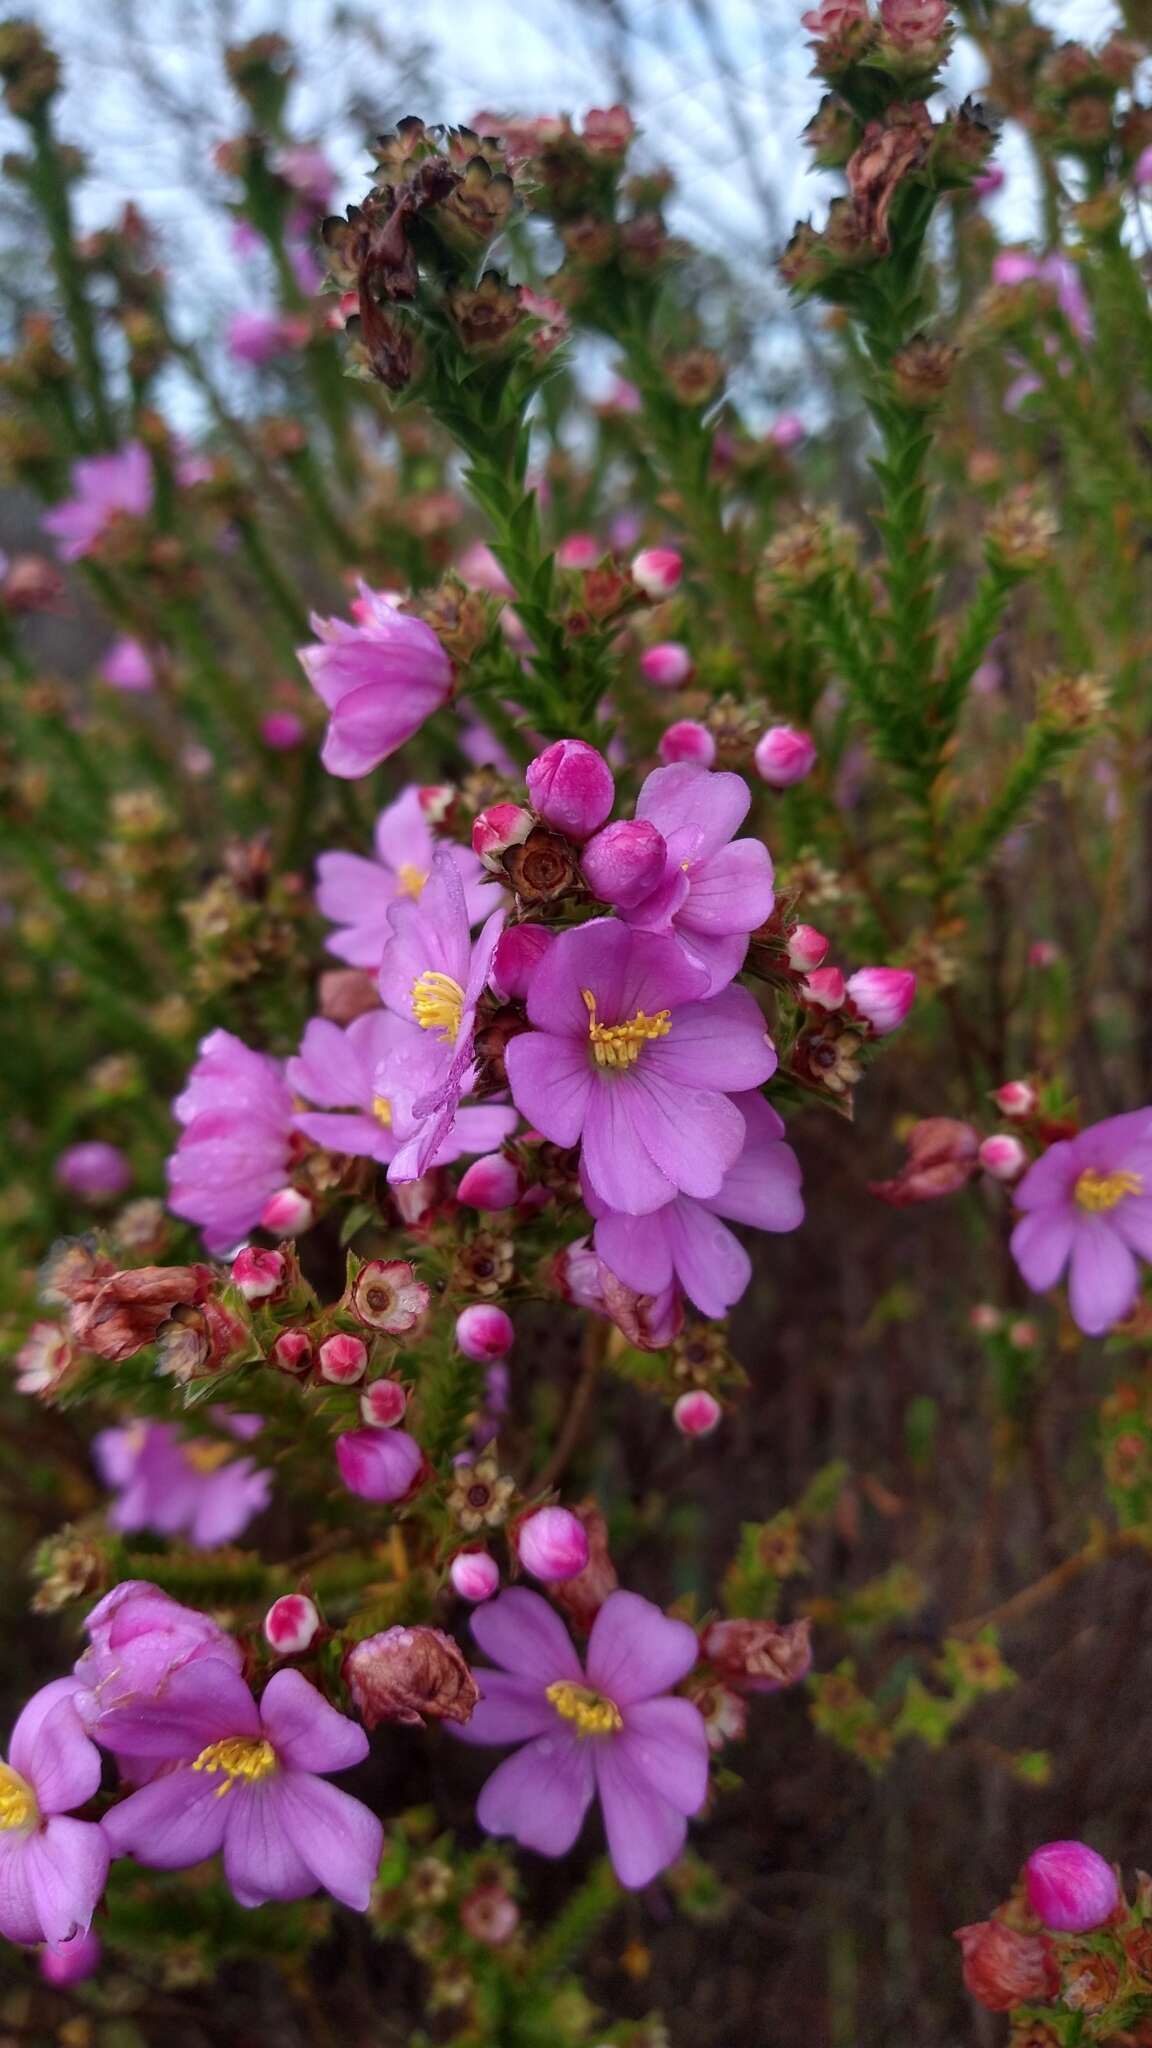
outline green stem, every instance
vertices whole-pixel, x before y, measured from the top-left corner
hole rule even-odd
[[[76,253],[68,183],[52,130],[48,102],[44,102],[29,113],[28,120],[34,144],[33,190],[48,229],[55,270],[69,324],[81,378],[88,397],[99,443],[107,447],[114,446],[118,437],[115,421],[107,397],[94,320]]]

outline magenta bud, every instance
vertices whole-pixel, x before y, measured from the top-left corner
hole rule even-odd
[[[843,1007],[846,997],[846,982],[841,970],[834,968],[818,968],[806,976],[801,989],[801,994],[806,1002],[826,1010],[837,1010]]]
[[[663,879],[667,862],[667,843],[657,828],[649,820],[638,819],[610,824],[589,841],[582,856],[581,869],[585,881],[597,900],[627,909],[636,906],[656,888]]]
[[[682,573],[682,558],[678,551],[668,548],[651,548],[640,551],[632,560],[631,573],[633,581],[644,594],[655,602],[666,597],[679,585]]]
[[[457,1191],[458,1201],[481,1210],[497,1212],[513,1208],[523,1190],[523,1177],[518,1167],[503,1154],[493,1153],[474,1160],[461,1179]]]
[[[271,1234],[282,1237],[293,1237],[309,1230],[315,1219],[314,1205],[308,1196],[294,1187],[289,1186],[281,1189],[270,1197],[260,1215],[260,1225]]]
[[[493,958],[490,980],[495,991],[506,1000],[525,1000],[537,965],[551,946],[556,934],[544,926],[528,924],[507,927],[498,940]]]
[[[307,735],[307,729],[304,720],[296,713],[289,710],[269,713],[260,723],[260,736],[269,749],[276,752],[292,752],[302,745]]]
[[[361,1393],[360,1408],[363,1421],[369,1428],[392,1429],[402,1420],[407,1408],[407,1395],[402,1385],[395,1381],[385,1378],[375,1381]]]
[[[368,1428],[346,1433],[337,1438],[335,1446],[337,1461],[344,1484],[354,1494],[374,1502],[389,1503],[402,1499],[411,1489],[423,1465],[423,1454],[418,1444],[404,1431]]]
[[[467,1307],[457,1317],[455,1335],[458,1348],[467,1357],[478,1362],[490,1362],[504,1358],[510,1352],[514,1339],[514,1326],[504,1310],[495,1305],[475,1304]]]
[[[674,689],[686,683],[692,674],[694,665],[689,650],[679,642],[661,642],[647,648],[641,654],[639,664],[642,675],[652,687],[660,689]]]
[[[849,977],[846,986],[848,995],[857,1013],[867,1021],[876,1035],[884,1035],[898,1028],[904,1021],[911,1007],[916,991],[916,975],[913,971],[882,967],[864,967]]]
[[[541,821],[574,840],[583,841],[596,832],[610,814],[615,797],[614,779],[606,761],[596,749],[580,740],[563,740],[553,743],[530,763],[525,774],[531,804]]]
[[[1115,1910],[1121,1896],[1113,1867],[1090,1846],[1075,1840],[1056,1841],[1037,1848],[1026,1861],[1025,1870],[1027,1898],[1032,1911],[1045,1927],[1057,1933],[1085,1933],[1101,1926]]]
[[[722,1418],[722,1408],[713,1395],[703,1388],[682,1393],[674,1404],[672,1415],[676,1427],[686,1437],[697,1438],[709,1435],[717,1428]]]
[[[498,1589],[500,1582],[500,1572],[495,1560],[484,1550],[465,1550],[456,1554],[449,1567],[449,1574],[453,1588],[461,1598],[475,1604],[489,1599]]]
[[[1019,1139],[1011,1133],[997,1133],[986,1138],[979,1147],[979,1163],[990,1176],[1008,1184],[1018,1179],[1029,1163],[1029,1154]]]
[[[44,1981],[54,1987],[63,1988],[76,1984],[92,1976],[99,1967],[102,1953],[100,1938],[93,1930],[78,1934],[58,1947],[45,1947],[39,1955],[39,1970]]]
[[[790,966],[797,972],[807,973],[819,967],[826,955],[830,944],[828,937],[809,925],[798,923],[788,935],[788,957]]]
[[[344,1385],[354,1383],[363,1377],[367,1363],[367,1350],[365,1344],[356,1336],[344,1333],[334,1333],[321,1344],[318,1356],[319,1371],[322,1377],[333,1384]]]
[[[272,1350],[272,1362],[281,1369],[293,1373],[306,1371],[311,1365],[313,1353],[312,1339],[304,1329],[287,1329],[278,1335]]]
[[[502,872],[502,855],[512,846],[522,844],[534,827],[535,820],[527,808],[508,802],[491,805],[477,815],[472,828],[472,847],[489,871]]]
[[[661,736],[658,749],[660,759],[664,766],[686,761],[707,767],[711,767],[716,755],[716,741],[706,727],[693,720],[681,720],[668,727]]]
[[[589,1539],[583,1523],[571,1511],[559,1506],[546,1506],[528,1515],[516,1528],[514,1539],[519,1561],[524,1570],[537,1579],[547,1582],[573,1578],[586,1568],[589,1558]]]
[[[231,1277],[233,1283],[248,1302],[258,1302],[270,1299],[282,1286],[287,1270],[287,1262],[280,1252],[253,1247],[243,1247],[232,1262]]]
[[[1037,1106],[1037,1094],[1035,1088],[1027,1081],[1017,1080],[1005,1083],[994,1091],[992,1096],[1001,1114],[1010,1118],[1024,1118],[1030,1116]]]
[[[567,569],[579,570],[595,566],[605,551],[594,535],[586,533],[576,533],[565,537],[556,548],[555,558],[558,566]]]
[[[778,417],[769,430],[768,438],[776,447],[786,451],[798,446],[806,437],[806,429],[803,421],[796,413],[786,412]]]
[[[1141,188],[1152,185],[1152,145],[1148,145],[1139,155],[1133,169],[1132,176],[1134,184]]]
[[[762,780],[771,787],[779,789],[790,787],[806,778],[815,764],[818,750],[808,734],[786,725],[770,727],[762,736],[755,747],[754,758],[756,769]]]
[[[128,1159],[118,1147],[104,1141],[94,1140],[75,1145],[65,1150],[55,1162],[55,1176],[58,1183],[70,1193],[85,1201],[97,1203],[113,1200],[127,1190],[132,1180],[132,1171]]]
[[[268,1643],[281,1655],[299,1655],[310,1647],[320,1629],[320,1616],[317,1608],[311,1599],[301,1594],[288,1594],[274,1601],[264,1617],[263,1630]]]

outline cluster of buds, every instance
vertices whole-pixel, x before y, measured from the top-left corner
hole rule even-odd
[[[1023,2039],[1061,2041],[1145,2040],[1152,2017],[1152,1881],[1140,1873],[1131,1902],[1124,1895],[1115,1867],[1083,1841],[1065,1840],[1045,1844],[1030,1855],[1011,1897],[986,1920],[957,1930],[965,1987],[985,2010],[1014,2013]]]

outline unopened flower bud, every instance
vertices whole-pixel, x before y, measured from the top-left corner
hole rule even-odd
[[[660,760],[665,765],[687,761],[710,768],[716,756],[716,740],[704,725],[692,720],[681,720],[667,728],[660,738],[658,749]]]
[[[1060,1980],[1050,1946],[1045,1936],[1019,1932],[998,1918],[956,1929],[955,1937],[961,1946],[963,1959],[962,1972],[966,1989],[987,2011],[1006,2012],[1019,2004],[1046,2001],[1056,1994]]]
[[[273,752],[291,752],[301,746],[307,736],[307,728],[304,721],[297,713],[287,710],[271,712],[261,720],[259,731],[264,744]]]
[[[651,548],[640,551],[632,560],[631,571],[633,581],[650,599],[659,600],[669,596],[680,582],[682,571],[682,558],[678,551],[667,548]]]
[[[846,985],[847,994],[857,1013],[867,1021],[876,1035],[884,1035],[898,1028],[904,1021],[911,1007],[916,991],[916,975],[912,971],[881,967],[864,967],[848,978]]]
[[[113,1200],[125,1192],[132,1180],[132,1170],[127,1158],[119,1148],[104,1141],[94,1140],[72,1146],[59,1155],[55,1165],[55,1177],[58,1183],[70,1193],[87,1202],[100,1203]]]
[[[599,901],[628,909],[638,904],[656,888],[663,878],[667,860],[667,844],[662,834],[649,820],[637,819],[611,823],[590,840],[582,855],[581,870],[589,888]]]
[[[814,766],[818,752],[809,735],[786,725],[768,728],[757,743],[754,755],[756,769],[762,780],[771,787],[781,789],[789,787],[806,778]]]
[[[561,740],[548,747],[529,764],[526,774],[528,793],[537,816],[546,824],[578,842],[588,838],[603,824],[611,812],[615,793],[613,775],[602,755],[587,743],[577,740]]]
[[[1025,1880],[1029,1907],[1046,1928],[1059,1933],[1082,1934],[1098,1928],[1110,1917],[1119,1903],[1119,1888],[1113,1867],[1091,1847],[1074,1839],[1049,1843],[1034,1850],[1025,1864]]]
[[[233,1283],[248,1302],[257,1302],[270,1299],[282,1287],[287,1271],[287,1262],[280,1252],[253,1247],[243,1247],[232,1262],[231,1275]]]
[[[768,431],[768,440],[777,448],[787,452],[799,445],[805,440],[807,431],[804,422],[797,413],[787,412],[777,418]]]
[[[534,971],[557,935],[545,926],[526,923],[507,927],[499,938],[493,957],[490,980],[495,991],[506,1000],[526,1000]]]
[[[511,1350],[514,1339],[514,1327],[508,1314],[498,1306],[480,1303],[467,1306],[457,1317],[455,1332],[457,1346],[464,1356],[478,1362],[489,1362],[504,1358]]]
[[[1029,1318],[1016,1318],[1008,1326],[1007,1334],[1009,1343],[1014,1349],[1022,1351],[1034,1350],[1039,1343],[1040,1333],[1037,1324]]]
[[[450,1561],[449,1574],[453,1588],[461,1598],[475,1604],[489,1599],[498,1589],[500,1582],[499,1567],[488,1552],[481,1550],[463,1550]]]
[[[45,1982],[56,1988],[65,1988],[79,1983],[94,1975],[101,1962],[102,1948],[99,1936],[91,1930],[74,1936],[58,1948],[44,1947],[39,1954],[39,1972]]]
[[[639,664],[642,675],[652,687],[660,689],[674,689],[687,682],[693,671],[693,661],[688,649],[678,642],[661,642],[647,648],[641,653]]]
[[[890,1181],[870,1184],[870,1193],[895,1206],[904,1206],[939,1198],[955,1192],[967,1184],[979,1169],[979,1139],[972,1127],[960,1120],[938,1117],[921,1120],[913,1126],[907,1137],[908,1158],[900,1174]]]
[[[577,533],[565,537],[557,547],[555,557],[558,566],[567,569],[579,570],[593,566],[599,561],[604,551],[600,543],[593,534]]]
[[[589,1545],[587,1533],[581,1521],[570,1510],[554,1505],[536,1510],[520,1522],[514,1533],[516,1550],[521,1566],[532,1576],[544,1582],[570,1579],[583,1571],[589,1560]]]
[[[1002,1312],[993,1304],[987,1303],[977,1303],[970,1308],[968,1319],[970,1327],[980,1335],[992,1335],[999,1331],[1003,1322]]]
[[[396,1427],[406,1413],[407,1395],[401,1383],[383,1377],[375,1381],[361,1393],[360,1408],[363,1421],[369,1428],[388,1429]]]
[[[1037,1092],[1030,1082],[1020,1080],[1004,1083],[991,1094],[1001,1114],[1010,1118],[1025,1118],[1031,1115],[1037,1106]]]
[[[1024,1146],[1018,1138],[1009,1133],[996,1133],[982,1141],[979,1150],[980,1164],[992,1178],[1008,1183],[1018,1179],[1029,1162],[1029,1156]]]
[[[788,961],[795,972],[808,973],[820,966],[826,955],[830,944],[828,937],[809,925],[798,923],[788,935]]]
[[[271,1647],[281,1655],[299,1655],[309,1649],[320,1629],[320,1616],[317,1608],[311,1599],[301,1594],[288,1594],[277,1599],[265,1614],[263,1625],[264,1634]]]
[[[399,1428],[385,1431],[369,1428],[345,1433],[336,1439],[335,1450],[341,1477],[348,1490],[360,1497],[374,1502],[391,1503],[404,1498],[411,1489],[422,1467],[423,1455],[418,1444]]]
[[[270,1197],[260,1215],[260,1225],[271,1234],[282,1237],[295,1237],[310,1229],[315,1219],[315,1210],[311,1199],[302,1191],[290,1186],[281,1189]]]
[[[367,1363],[367,1349],[362,1340],[353,1335],[337,1332],[325,1339],[319,1348],[318,1363],[321,1376],[331,1383],[339,1385],[354,1383],[363,1377]]]
[[[462,1725],[468,1722],[481,1693],[457,1644],[443,1632],[427,1626],[396,1626],[354,1645],[343,1661],[343,1676],[357,1711],[370,1731],[382,1722],[422,1727],[429,1720],[444,1720]]]
[[[700,1389],[681,1394],[673,1406],[672,1415],[675,1426],[685,1437],[698,1438],[712,1434],[718,1426],[722,1418],[722,1410],[718,1401],[706,1390]]]
[[[523,807],[509,802],[489,806],[476,817],[472,830],[472,847],[489,871],[503,872],[503,855],[510,846],[522,844],[534,827],[535,821],[531,813]]]
[[[276,1340],[271,1353],[272,1362],[281,1369],[291,1372],[305,1372],[311,1365],[313,1352],[312,1341],[306,1330],[297,1328],[282,1331]]]
[[[461,1179],[457,1191],[458,1200],[469,1206],[486,1211],[498,1212],[512,1208],[520,1198],[524,1186],[523,1177],[517,1165],[502,1153],[494,1153],[474,1160]]]
[[[842,1008],[846,998],[846,985],[842,970],[822,967],[814,970],[806,976],[801,988],[802,997],[807,1003],[830,1011]]]

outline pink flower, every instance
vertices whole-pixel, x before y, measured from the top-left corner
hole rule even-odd
[[[474,1604],[490,1599],[498,1589],[500,1582],[499,1569],[495,1561],[487,1552],[466,1550],[456,1554],[449,1568],[449,1574],[453,1588],[460,1597]]]
[[[418,899],[429,878],[437,849],[447,851],[459,873],[471,922],[478,923],[500,900],[482,881],[480,863],[469,849],[440,840],[432,831],[425,802],[427,792],[411,784],[377,818],[374,835],[375,855],[372,860],[344,851],[323,852],[317,859],[315,903],[320,913],[338,927],[327,940],[328,951],[353,966],[377,971],[390,933],[388,914],[394,902]]]
[[[276,357],[297,351],[307,340],[310,332],[308,320],[296,316],[284,315],[273,309],[263,310],[254,309],[238,312],[229,319],[225,332],[228,351],[234,360],[261,368]]]
[[[996,1133],[983,1140],[979,1149],[980,1164],[991,1177],[1003,1182],[1010,1182],[1019,1178],[1029,1163],[1029,1154],[1019,1138],[1007,1133]]]
[[[587,1565],[589,1557],[589,1539],[583,1523],[569,1510],[557,1505],[550,1505],[539,1509],[525,1517],[515,1531],[515,1543],[518,1559],[523,1569],[533,1577],[545,1582],[560,1581],[577,1576]]]
[[[302,1654],[310,1648],[321,1626],[319,1611],[312,1600],[303,1594],[289,1594],[278,1598],[264,1615],[263,1632],[271,1647],[281,1656]]]
[[[653,601],[658,601],[670,595],[680,582],[682,573],[682,558],[678,551],[668,548],[650,548],[640,551],[633,559],[631,565],[632,578],[639,589]]]
[[[707,995],[717,993],[738,973],[747,952],[748,934],[767,919],[774,905],[773,866],[766,847],[756,838],[732,839],[752,802],[747,784],[739,776],[682,763],[654,770],[641,786],[635,815],[663,836],[663,875],[649,894],[622,906],[625,922],[643,931],[674,933],[689,959],[708,973]]]
[[[118,452],[79,460],[71,469],[72,496],[43,515],[40,525],[56,539],[60,556],[67,561],[79,560],[90,553],[117,515],[144,519],[152,508],[154,483],[151,459],[143,444],[133,441]]]
[[[296,713],[289,710],[271,712],[260,721],[260,735],[265,745],[275,752],[292,752],[302,744],[308,732],[303,719]]]
[[[706,1389],[696,1389],[680,1395],[674,1404],[672,1414],[675,1425],[682,1434],[692,1439],[703,1437],[713,1433],[722,1419],[722,1410],[718,1401]]]
[[[525,775],[530,801],[536,814],[545,824],[581,843],[597,831],[611,812],[615,794],[612,773],[600,752],[580,740],[560,740],[548,747],[530,763]]]
[[[825,41],[838,35],[850,24],[867,22],[869,18],[867,0],[821,0],[819,5],[801,15],[802,25],[813,35]]]
[[[375,1260],[367,1261],[356,1274],[347,1297],[347,1307],[366,1326],[394,1336],[406,1334],[417,1327],[427,1310],[430,1298],[429,1286],[415,1278],[414,1269],[406,1260]]]
[[[343,1332],[335,1332],[319,1346],[318,1364],[321,1377],[334,1385],[353,1384],[362,1378],[367,1367],[368,1355],[366,1346],[361,1339]]]
[[[1148,145],[1140,154],[1135,163],[1132,174],[1133,181],[1136,186],[1142,189],[1152,184],[1152,145]]]
[[[23,1709],[13,1731],[6,1764],[0,1764],[0,1935],[23,1945],[46,1942],[54,1951],[86,1934],[104,1888],[110,1849],[99,1825],[69,1818],[71,1809],[84,1806],[100,1790],[101,1757],[82,1726],[75,1703],[76,1681],[62,1678],[39,1690]]]
[[[574,533],[562,539],[556,549],[555,558],[558,566],[566,569],[577,570],[595,566],[605,551],[595,535],[587,533]]]
[[[629,110],[621,104],[617,103],[607,110],[591,109],[585,117],[580,137],[587,149],[597,154],[624,155],[635,134],[635,123]]]
[[[1152,1258],[1152,1110],[1145,1109],[1098,1122],[1072,1139],[1056,1143],[1032,1165],[1015,1191],[1016,1205],[1023,1213],[1012,1234],[1011,1251],[1028,1286],[1039,1293],[1055,1286],[1068,1266],[1070,1311],[1080,1329],[1090,1335],[1101,1335],[1131,1311],[1141,1285],[1138,1261]]]
[[[260,1226],[271,1234],[284,1238],[294,1237],[310,1230],[315,1220],[315,1206],[309,1194],[294,1186],[288,1185],[274,1192],[265,1203],[258,1218]]]
[[[1114,1867],[1087,1844],[1074,1840],[1051,1842],[1034,1850],[1025,1864],[1026,1891],[1030,1908],[1043,1925],[1056,1933],[1084,1934],[1105,1924],[1121,1901]]]
[[[847,979],[846,992],[856,1012],[868,1022],[875,1035],[885,1035],[896,1029],[905,1021],[915,996],[916,976],[912,971],[881,967],[866,967],[858,970]]]
[[[754,756],[757,772],[764,782],[777,790],[790,787],[808,777],[816,762],[817,750],[809,735],[790,726],[782,725],[768,728],[757,743]]]
[[[643,1887],[680,1855],[686,1838],[686,1817],[699,1811],[707,1793],[708,1747],[704,1722],[693,1703],[666,1693],[693,1668],[697,1655],[696,1635],[685,1623],[669,1619],[652,1603],[626,1591],[611,1592],[593,1623],[584,1669],[558,1616],[540,1595],[514,1588],[476,1611],[471,1624],[474,1637],[499,1668],[481,1673],[483,1695],[458,1739],[476,1744],[523,1744],[488,1778],[476,1814],[483,1828],[549,1856],[563,1855],[573,1846],[593,1797],[599,1793],[612,1861],[620,1882],[631,1889]]]
[[[879,13],[881,28],[890,40],[905,49],[938,42],[949,28],[949,0],[880,0]]]
[[[277,1671],[257,1705],[239,1674],[209,1663],[192,1673],[182,1692],[179,1711],[151,1732],[150,1755],[174,1766],[111,1809],[101,1824],[115,1854],[131,1854],[148,1868],[183,1869],[223,1851],[224,1874],[237,1901],[245,1906],[302,1898],[322,1888],[357,1912],[367,1909],[383,1843],[382,1825],[358,1800],[324,1782],[324,1775],[361,1763],[369,1748],[364,1730],[331,1707],[297,1670]]]
[[[1037,1092],[1030,1082],[1020,1080],[1004,1083],[993,1092],[993,1099],[1002,1115],[1013,1118],[1022,1118],[1030,1116],[1037,1106]]]
[[[94,1140],[72,1146],[60,1155],[55,1162],[55,1178],[68,1192],[92,1203],[105,1202],[123,1194],[132,1183],[132,1171],[129,1161],[119,1148],[104,1141]]]
[[[645,649],[640,656],[639,667],[645,679],[653,688],[674,689],[684,684],[692,674],[694,665],[689,650],[678,642],[661,642]]]
[[[463,1355],[475,1361],[484,1362],[503,1359],[511,1351],[515,1333],[511,1319],[504,1310],[493,1304],[477,1303],[467,1307],[458,1314],[455,1329],[456,1344]]]
[[[366,775],[413,737],[427,719],[447,701],[452,689],[452,666],[433,630],[422,620],[401,614],[386,596],[361,585],[358,623],[311,617],[318,641],[298,651],[307,677],[332,714],[320,758],[333,776],[353,779]]]
[[[315,144],[291,143],[280,147],[273,156],[273,168],[302,200],[319,214],[329,210],[336,183],[336,172],[322,148]]]
[[[746,1123],[743,1150],[714,1195],[699,1201],[683,1194],[650,1213],[635,1215],[610,1211],[588,1186],[585,1201],[596,1220],[594,1242],[599,1259],[619,1279],[642,1295],[660,1296],[672,1285],[682,1290],[705,1316],[723,1316],[745,1291],[751,1278],[751,1261],[747,1252],[721,1218],[775,1232],[790,1231],[802,1222],[801,1171],[796,1155],[783,1140],[784,1125],[774,1109],[757,1091],[751,1091],[732,1098]]]
[[[293,1106],[280,1061],[252,1050],[227,1031],[215,1030],[204,1038],[182,1093],[172,1106],[183,1130],[168,1163],[169,1205],[175,1214],[201,1225],[208,1251],[221,1254],[234,1248],[259,1220],[264,1206],[288,1178]]]
[[[660,739],[658,749],[661,762],[666,766],[677,764],[691,764],[708,768],[716,758],[716,740],[704,725],[692,720],[681,720],[666,728]]]
[[[156,675],[152,660],[145,646],[138,639],[122,636],[114,641],[102,659],[97,672],[106,684],[127,693],[147,693],[155,687]]]
[[[695,965],[674,940],[632,930],[614,920],[602,920],[563,932],[538,968],[529,992],[528,1017],[535,1029],[510,1041],[506,1056],[513,1099],[529,1123],[554,1142],[568,1147],[582,1141],[584,1171],[597,1197],[611,1208],[634,1215],[658,1208],[679,1193],[713,1197],[744,1146],[745,1124],[728,1091],[756,1087],[775,1071],[776,1058],[755,1001],[744,989],[729,988],[705,1003],[708,971]]]
[[[917,1122],[907,1134],[908,1158],[900,1173],[889,1181],[869,1184],[869,1192],[893,1206],[906,1206],[940,1198],[958,1191],[970,1181],[979,1169],[979,1139],[971,1126],[957,1119],[934,1117]]]
[[[357,1017],[345,1030],[324,1018],[309,1021],[297,1056],[287,1062],[287,1079],[295,1092],[321,1108],[295,1114],[294,1126],[326,1151],[351,1157],[367,1157],[387,1166],[397,1157],[403,1143],[392,1104],[385,1092],[390,1062],[395,1062],[409,1078],[417,1072],[431,1082],[437,1067],[435,1051],[418,1025],[381,1008]],[[501,1105],[461,1107],[430,1163],[445,1164],[465,1153],[487,1151],[511,1132],[517,1121],[515,1111]]]
[[[846,985],[843,973],[839,968],[819,967],[805,975],[801,990],[802,997],[807,1004],[830,1011],[840,1009],[846,1001]]]
[[[193,1549],[209,1549],[234,1540],[269,1501],[272,1477],[247,1458],[234,1458],[225,1442],[185,1439],[174,1425],[160,1422],[137,1422],[96,1433],[92,1449],[103,1482],[117,1493],[107,1517],[111,1527],[127,1532],[147,1529],[162,1535],[183,1535]],[[257,1422],[259,1417],[226,1417],[225,1427]]]
[[[369,1427],[340,1435],[336,1440],[336,1456],[342,1480],[350,1492],[375,1503],[392,1503],[404,1498],[411,1490],[423,1467],[423,1453],[412,1437],[398,1428],[385,1430]]]
[[[179,1694],[187,1667],[211,1658],[238,1672],[244,1660],[240,1645],[209,1617],[178,1602],[147,1581],[124,1581],[113,1588],[89,1613],[84,1625],[90,1640],[75,1666],[77,1710],[88,1733],[119,1758],[132,1760],[126,1767],[137,1776],[144,1767],[137,1751],[141,1728],[166,1721],[171,1698]]]

